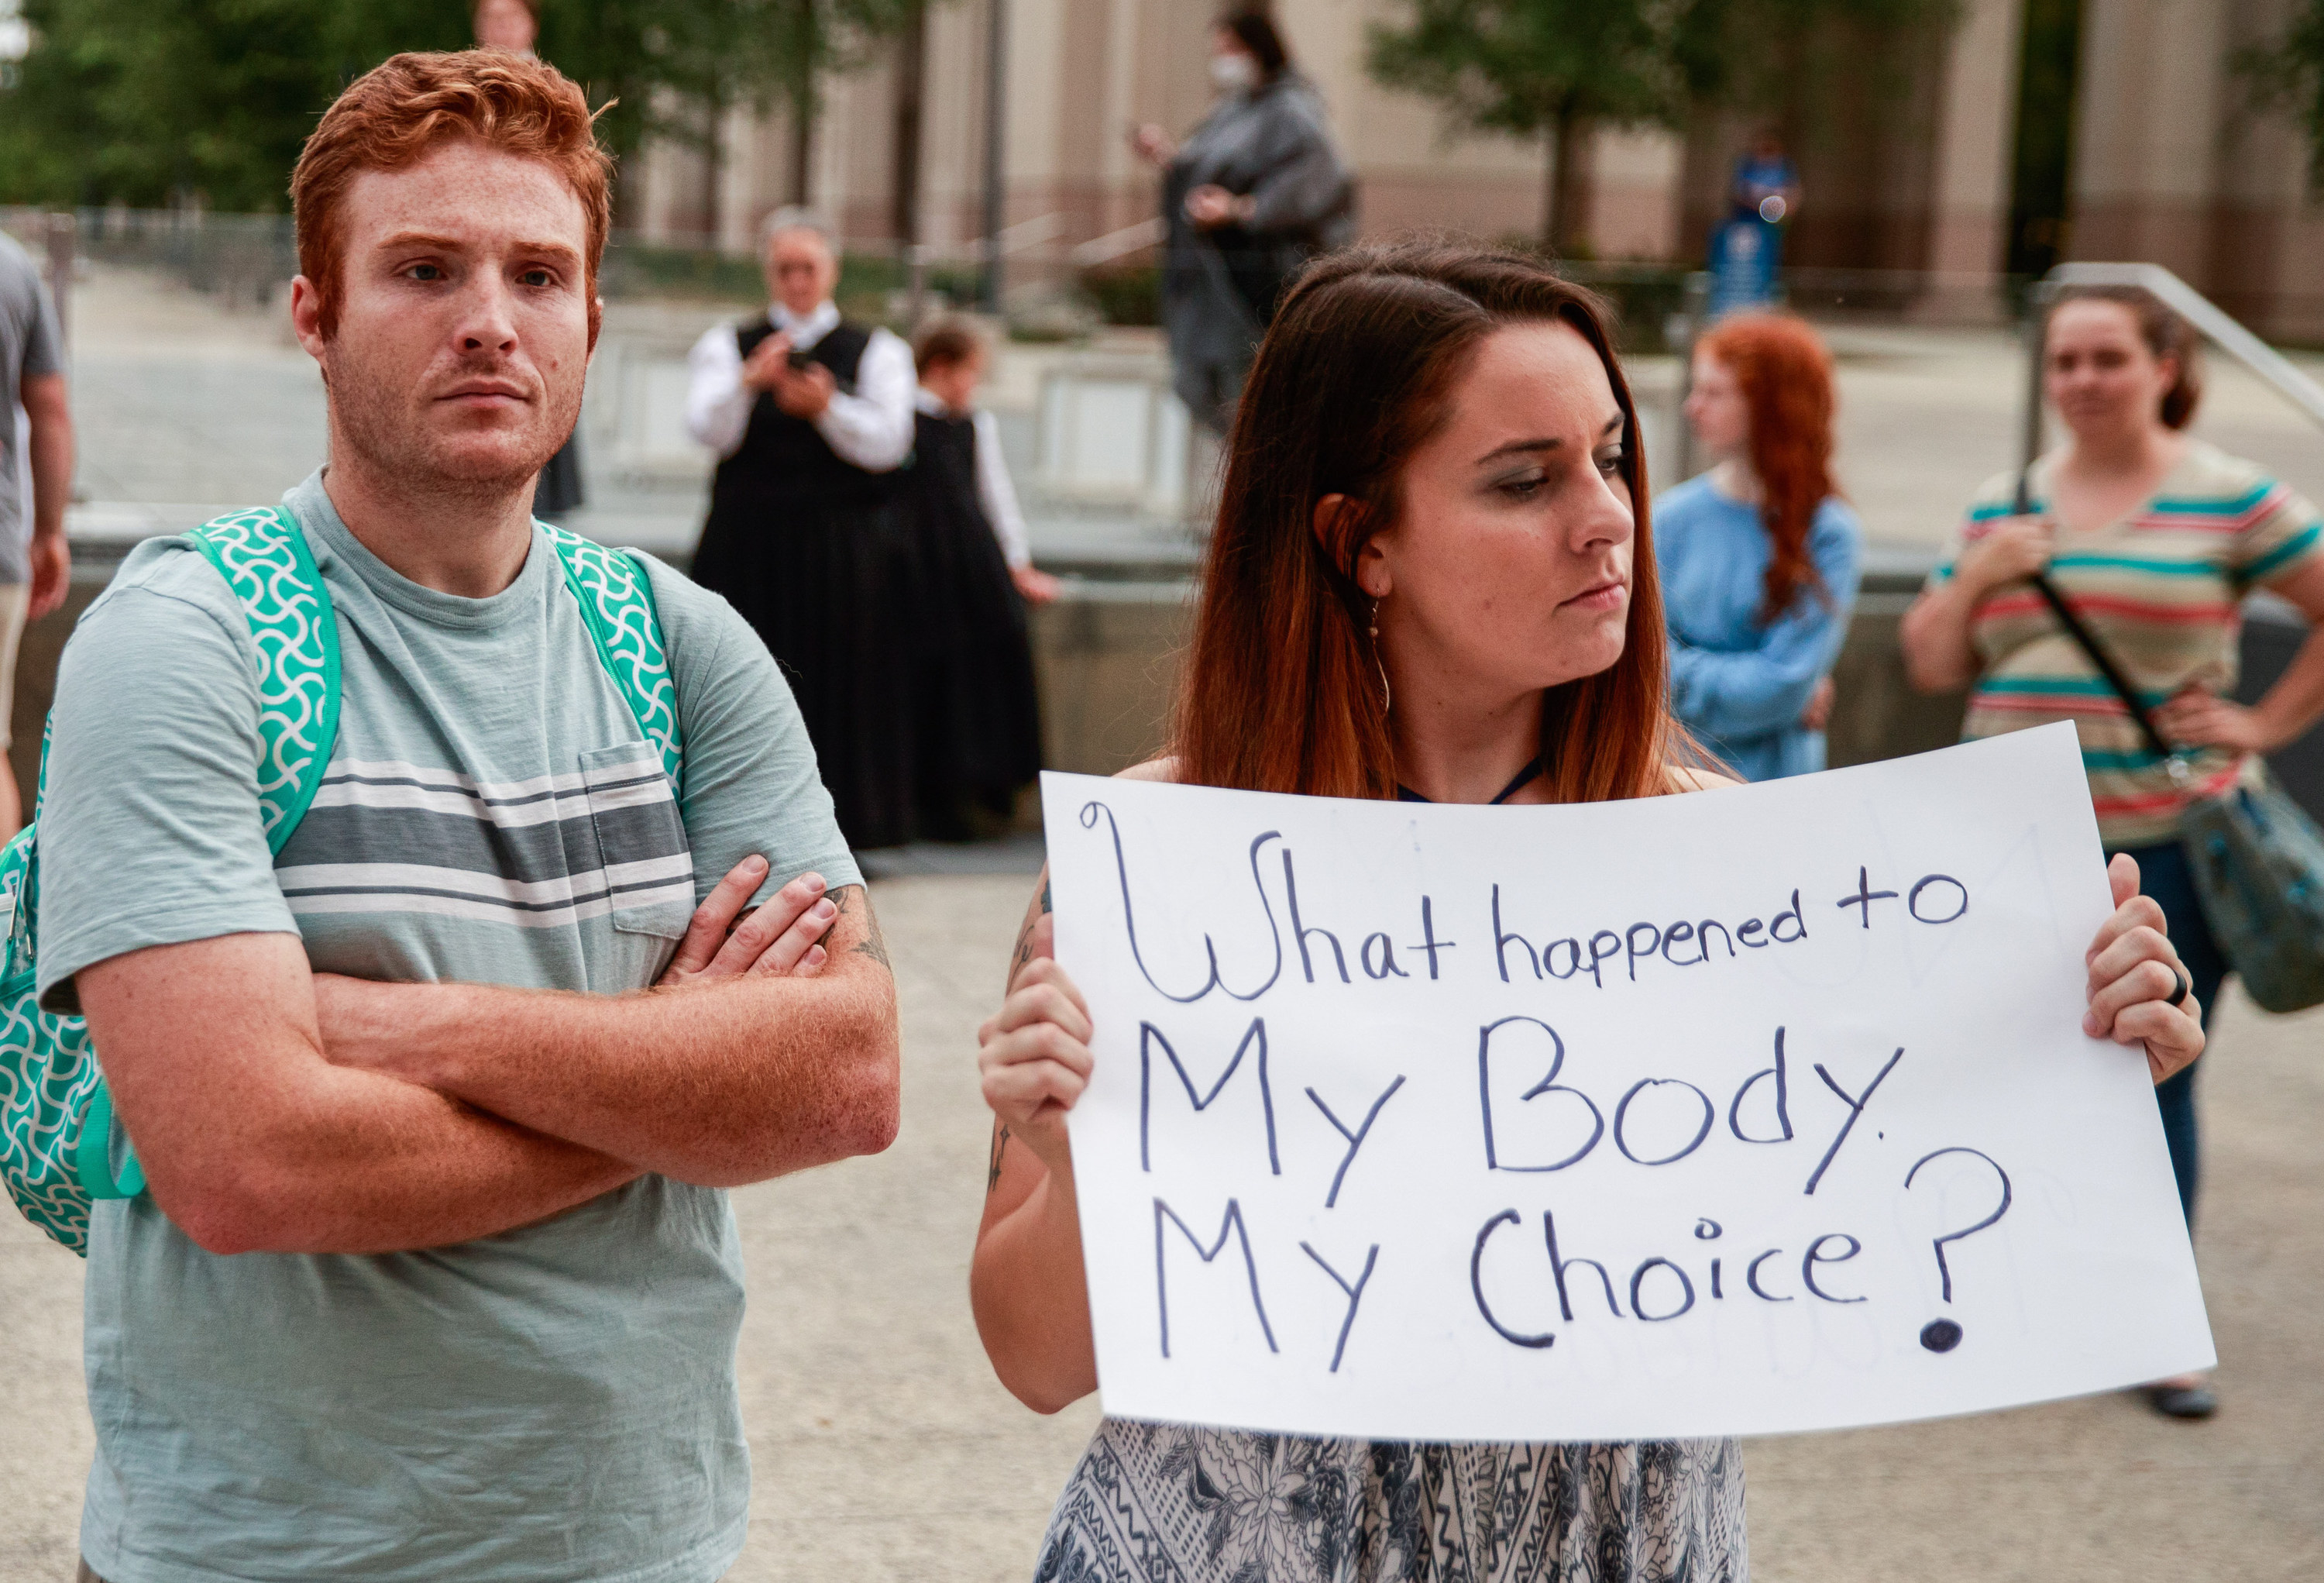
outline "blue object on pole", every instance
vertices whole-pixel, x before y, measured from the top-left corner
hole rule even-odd
[[[1781,227],[1759,217],[1747,214],[1731,218],[1713,234],[1709,264],[1712,280],[1708,315],[1714,320],[1737,310],[1770,306],[1776,301],[1776,282],[1781,244]]]

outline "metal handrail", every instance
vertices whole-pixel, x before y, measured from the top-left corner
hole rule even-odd
[[[2032,291],[2028,334],[2029,362],[2024,420],[2021,467],[2029,467],[2039,452],[2043,431],[2043,378],[2048,310],[2063,289],[2077,286],[2134,286],[2148,291],[2216,346],[2265,383],[2313,421],[2324,427],[2324,388],[2248,329],[2165,267],[2150,263],[2068,263],[2053,268]]]

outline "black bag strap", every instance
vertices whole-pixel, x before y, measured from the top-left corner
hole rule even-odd
[[[2034,573],[2030,579],[2061,625],[2079,645],[2124,703],[2140,728],[2151,752],[2168,764],[2175,754],[2122,671],[2045,573]],[[2020,472],[2013,510],[2015,516],[2031,514],[2030,468]]]

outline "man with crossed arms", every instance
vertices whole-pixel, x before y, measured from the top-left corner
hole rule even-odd
[[[97,1447],[82,1520],[83,1575],[117,1583],[330,1578],[709,1583],[742,1546],[750,1479],[733,1365],[744,1289],[727,1188],[887,1146],[897,1126],[897,1048],[890,971],[790,696],[761,644],[725,605],[657,562],[650,569],[686,744],[682,805],[598,656],[530,505],[536,474],[574,426],[596,328],[609,176],[578,88],[538,62],[482,51],[396,58],[351,86],[317,127],[292,181],[301,265],[290,312],[329,396],[330,464],[285,495],[329,588],[342,643],[343,717],[323,788],[278,858],[260,825],[255,655],[243,609],[204,558],[173,540],[143,545],[83,621],[62,662],[42,844],[44,1004],[85,1011],[151,1194],[99,1205],[90,1234],[85,1347]]]

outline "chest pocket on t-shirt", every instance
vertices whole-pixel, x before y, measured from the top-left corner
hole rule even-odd
[[[576,875],[576,899],[585,906],[591,896],[602,893],[614,930],[675,939],[683,937],[694,908],[694,868],[687,835],[669,781],[651,744],[638,743],[586,751],[580,756],[582,780],[603,868],[593,881]]]

